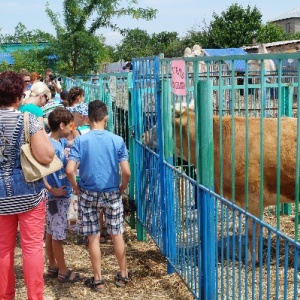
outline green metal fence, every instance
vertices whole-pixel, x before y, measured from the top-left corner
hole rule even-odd
[[[92,101],[98,97],[109,105],[113,114],[112,130],[124,137],[129,145],[131,166],[134,176],[130,188],[130,196],[136,200],[138,225],[149,233],[168,261],[168,272],[177,271],[196,299],[298,299],[298,266],[300,245],[298,241],[298,218],[300,154],[300,118],[297,112],[300,101],[299,91],[300,55],[296,54],[269,54],[234,56],[160,59],[156,58],[133,59],[133,72],[124,74],[100,74],[98,85],[75,81],[73,85],[82,85],[86,93],[86,102]],[[264,67],[270,58],[276,65],[276,72],[270,72]],[[284,64],[289,60],[296,62],[296,69],[287,71]],[[254,61],[259,62],[260,70],[253,73],[250,65]],[[235,64],[237,60],[244,62],[242,69],[236,69]],[[144,232],[140,229],[137,234],[141,240],[144,236]],[[280,206],[285,202],[293,202],[288,208]],[[185,90],[181,95],[176,89]],[[284,216],[281,212],[287,213],[292,216]],[[296,216],[295,223],[291,217]]]

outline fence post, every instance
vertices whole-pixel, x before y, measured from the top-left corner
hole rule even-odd
[[[200,80],[198,83],[197,97],[195,103],[196,122],[195,125],[197,129],[196,145],[197,153],[197,183],[213,191],[214,181],[213,140],[213,132],[212,81],[210,80]],[[203,299],[216,299],[216,253],[215,249],[216,245],[215,222],[215,209],[215,199],[209,192],[205,191],[198,186],[198,213],[198,217],[200,222],[199,231],[199,239],[201,248],[198,252],[201,256],[202,272],[200,277],[199,275],[199,286],[202,286],[201,295]]]
[[[138,77],[136,71],[134,70],[139,68],[137,66],[139,62],[137,60],[133,60],[132,84],[133,88],[132,107],[133,108],[132,113],[134,117],[133,116],[134,132],[134,139],[138,139],[140,138],[143,131],[142,124],[143,124],[142,101],[138,92]],[[142,223],[138,217],[136,222],[137,230],[137,240],[140,241],[146,241],[147,239],[146,231],[144,228]],[[138,214],[142,213],[143,215],[145,209],[143,204],[142,201],[137,201],[136,204],[137,214]],[[135,160],[139,159],[137,156],[138,154],[136,150],[135,152]],[[135,178],[135,182],[137,185],[137,175]]]
[[[168,259],[173,263],[175,263],[176,257],[176,247],[173,247],[176,243],[175,219],[174,214],[175,209],[174,206],[173,174],[171,169],[165,167],[164,182],[165,187],[164,191],[165,207],[166,212],[164,218],[166,218],[166,251]],[[172,115],[171,110],[171,102],[170,79],[162,79],[162,84],[161,101],[162,109],[163,147],[163,155],[165,160],[172,165],[174,165],[173,152],[173,141],[171,119]],[[168,274],[173,273],[174,269],[172,265],[168,262],[167,269]]]
[[[131,174],[131,176],[129,184],[129,202],[131,209],[130,218],[130,227],[134,230],[136,226],[135,221],[135,212],[132,208],[134,206],[136,207],[134,195],[135,187],[135,150],[134,127],[134,108],[132,98],[132,74],[130,73],[129,72],[127,80],[128,88],[128,126],[129,130],[127,134],[127,138],[129,142],[129,159]]]
[[[282,116],[285,116],[292,117],[292,111],[293,97],[292,88],[288,86],[284,86],[283,88],[282,86],[282,91],[281,96],[282,94],[282,99],[281,104],[279,100],[279,105],[281,105],[281,108]],[[292,208],[291,204],[289,204],[283,203],[285,204],[281,204],[281,207],[280,214],[285,215],[291,215],[292,213]]]

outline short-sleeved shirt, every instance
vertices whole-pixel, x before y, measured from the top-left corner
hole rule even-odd
[[[39,117],[43,117],[43,110],[38,106],[32,103],[28,103],[28,104],[21,105],[19,108],[20,111],[23,112],[29,112],[33,114],[38,118]]]
[[[63,105],[59,103],[57,103],[53,101],[49,101],[48,103],[41,107],[41,108],[43,112],[43,118],[48,118],[49,114],[56,108],[59,107],[63,107]]]
[[[72,194],[72,188],[67,178],[65,173],[65,169],[67,162],[67,161],[64,150],[65,150],[66,143],[66,139],[61,139],[57,141],[52,138],[50,140],[55,150],[56,155],[59,157],[63,164],[63,167],[59,170],[47,176],[47,180],[49,184],[53,187],[57,188],[62,186],[66,186],[66,193],[67,191],[65,198],[70,198]],[[49,192],[48,194],[49,198],[53,198],[53,195]],[[58,197],[61,198],[63,197]]]
[[[89,191],[100,192],[115,191],[119,189],[120,180],[119,169],[119,163],[128,160],[128,151],[124,142],[123,138],[106,130],[90,130],[88,133],[78,136],[74,141],[69,153],[68,159],[76,162],[80,162],[79,169],[80,177],[79,186],[84,189]]]

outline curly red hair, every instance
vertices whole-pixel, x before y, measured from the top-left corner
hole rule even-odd
[[[11,71],[5,71],[1,73],[0,74],[0,106],[7,107],[20,100],[23,96],[23,78],[18,73]]]

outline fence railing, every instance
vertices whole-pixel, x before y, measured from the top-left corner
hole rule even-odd
[[[298,235],[298,224],[300,129],[300,118],[296,112],[300,102],[299,89],[299,54],[264,54],[236,56],[163,59],[153,58],[133,59],[133,73],[127,73],[127,88],[123,88],[121,74],[99,74],[98,90],[97,96],[108,99],[114,115],[113,129],[117,134],[120,126],[129,146],[134,177],[131,188],[131,196],[135,199],[137,208],[136,218],[155,242],[167,259],[169,273],[175,270],[186,283],[196,299],[297,299],[299,286],[298,273],[299,250]],[[174,71],[181,72],[185,93],[179,95],[174,88]],[[288,214],[296,215],[295,222],[290,215],[280,215],[285,212],[280,203],[294,202]],[[292,58],[297,69],[286,71],[283,62]],[[265,66],[270,59],[276,62],[276,71],[269,72]],[[234,60],[244,60],[244,70],[234,70]],[[259,72],[251,70],[251,61],[261,62]],[[179,60],[183,66],[182,70],[176,69]],[[115,82],[121,86],[114,91]],[[94,93],[86,85],[87,93]],[[88,101],[95,100],[92,95]],[[140,230],[139,239],[143,236]]]

